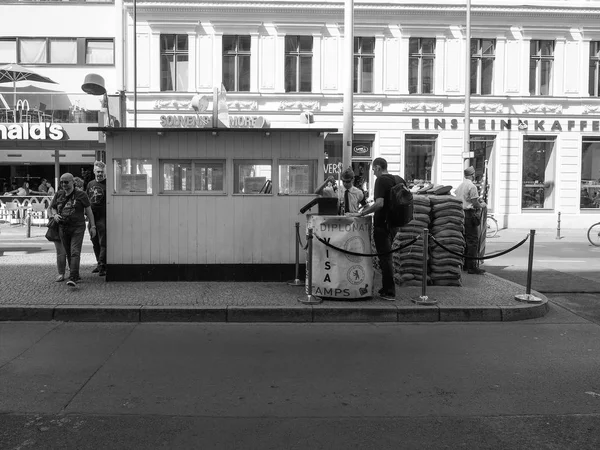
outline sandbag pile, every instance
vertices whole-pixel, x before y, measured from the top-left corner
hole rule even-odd
[[[422,258],[423,252],[423,241],[420,239],[411,245],[397,252],[393,253],[394,275],[395,282],[402,286],[421,286],[422,282],[423,262]],[[414,205],[413,210],[413,220],[405,226],[400,228],[393,242],[393,248],[397,248],[407,244],[417,236],[421,236],[424,228],[428,228],[430,224],[430,216],[431,208],[430,199],[424,195],[413,195],[413,201]]]
[[[464,213],[461,200],[451,195],[433,195],[428,197],[431,203],[431,219],[430,234],[448,249],[461,254],[465,254],[464,225]],[[463,261],[462,257],[453,254],[435,244],[434,240],[430,238],[429,266],[430,276],[433,285],[442,286],[461,286],[461,273]]]

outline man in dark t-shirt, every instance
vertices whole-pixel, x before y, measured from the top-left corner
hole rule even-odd
[[[395,285],[393,277],[394,271],[391,251],[394,238],[398,230],[397,228],[390,228],[387,223],[387,215],[388,209],[387,200],[391,189],[396,183],[395,177],[387,172],[387,161],[379,157],[374,160],[372,164],[372,169],[376,178],[374,190],[374,203],[364,208],[359,214],[361,216],[372,213],[374,213],[373,226],[374,226],[373,233],[377,253],[387,253],[379,256],[380,263],[382,274],[382,281],[383,287],[379,291],[380,297],[387,300],[395,300]]]
[[[92,239],[94,253],[97,261],[97,265],[92,272],[97,273],[101,276],[106,276],[106,178],[106,171],[105,164],[101,161],[96,161],[94,165],[94,172],[95,180],[90,181],[87,185],[87,193],[94,216],[97,229],[97,234]]]

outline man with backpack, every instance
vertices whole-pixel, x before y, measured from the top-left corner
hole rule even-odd
[[[397,184],[406,182],[400,177],[389,174],[387,170],[387,162],[384,158],[378,157],[372,162],[372,169],[376,179],[374,190],[374,203],[364,208],[358,215],[363,216],[374,212],[373,226],[374,226],[373,232],[375,245],[377,253],[386,253],[379,256],[382,275],[382,283],[383,287],[378,291],[381,298],[387,300],[395,301],[395,290],[393,262],[391,251],[393,241],[398,230],[399,225],[390,223],[388,214],[390,209],[390,193]]]

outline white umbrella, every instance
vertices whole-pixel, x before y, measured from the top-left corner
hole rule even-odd
[[[16,84],[19,81],[29,81],[57,84],[56,82],[25,67],[13,63],[0,67],[0,83],[13,82],[13,98],[14,96],[13,106],[17,103],[16,97],[17,93]]]

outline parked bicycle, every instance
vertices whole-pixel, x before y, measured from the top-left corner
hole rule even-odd
[[[486,236],[487,238],[491,238],[495,236],[498,232],[498,223],[496,219],[492,215],[488,213],[488,215],[486,221]]]
[[[587,236],[590,243],[595,246],[599,246],[600,248],[600,222],[599,222],[592,225],[591,225],[587,232]]]

